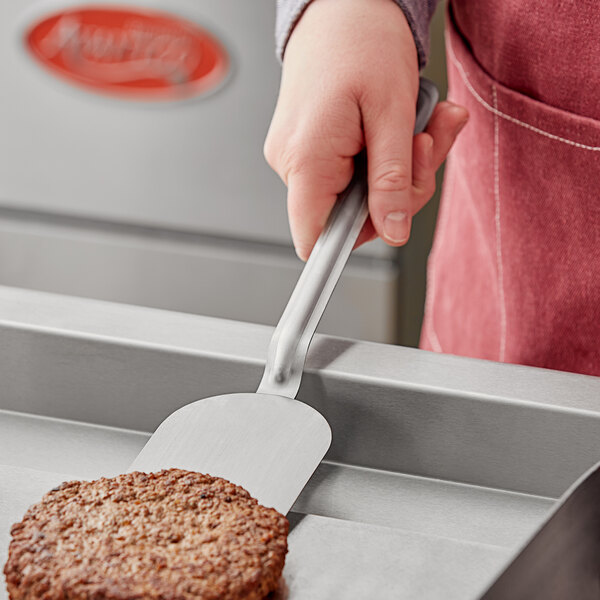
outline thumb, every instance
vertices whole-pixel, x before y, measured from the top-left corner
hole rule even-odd
[[[412,213],[411,207],[412,197],[412,145],[415,114],[415,102],[407,101],[400,105],[390,106],[383,114],[371,111],[364,122],[368,162],[369,209],[373,225],[379,236],[387,243],[393,246],[403,245],[409,239]]]

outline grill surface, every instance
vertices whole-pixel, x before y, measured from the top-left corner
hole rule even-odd
[[[431,354],[407,349],[317,336],[299,397],[316,407],[331,423],[335,440],[327,459],[318,469],[289,515],[292,526],[285,578],[290,598],[476,598],[541,522],[558,495],[600,456],[600,383],[593,378]],[[158,422],[176,407],[203,396],[256,388],[271,329],[250,325],[0,287],[0,331],[5,341],[0,350],[0,376],[3,382],[0,417],[0,561],[5,561],[9,526],[48,489],[68,478],[93,478],[125,471],[147,438]]]

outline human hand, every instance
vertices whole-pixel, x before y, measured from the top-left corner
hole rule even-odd
[[[435,189],[435,172],[445,158],[456,136],[469,117],[466,109],[447,102],[438,104],[424,133],[413,137],[416,103],[419,81],[417,54],[412,34],[403,13],[392,0],[313,0],[296,26],[286,49],[278,102],[265,144],[265,158],[288,187],[288,213],[293,241],[298,255],[306,261],[339,194],[348,184],[352,175],[354,157],[365,145],[367,149],[370,217],[359,237],[357,246],[378,236],[392,246],[401,246],[409,239],[411,219],[431,197]]]

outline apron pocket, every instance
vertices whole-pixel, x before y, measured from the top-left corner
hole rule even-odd
[[[470,121],[456,142],[448,162],[442,202],[434,246],[429,260],[428,297],[422,347],[456,354],[600,375],[600,152],[600,122],[544,104],[499,83],[480,67],[449,18],[447,28],[447,50],[450,99],[469,108]]]

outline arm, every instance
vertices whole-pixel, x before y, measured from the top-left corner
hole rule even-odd
[[[419,73],[419,57],[409,22],[394,0],[314,0],[306,6],[305,2],[286,0],[291,20],[298,19],[286,44],[279,98],[265,144],[265,157],[288,187],[288,212],[295,248],[302,260],[307,258],[339,193],[346,187],[352,175],[353,157],[366,145],[368,158],[369,208],[370,218],[359,238],[359,244],[379,236],[390,245],[401,246],[408,240],[412,216],[429,200],[435,188],[435,174],[468,116],[465,109],[447,102],[439,104],[425,133],[412,137]]]
[[[429,52],[429,24],[439,0],[394,0],[403,12],[411,30],[417,50],[420,70],[424,67],[427,61]],[[288,40],[294,27],[311,0],[277,0],[276,33],[275,31],[277,57],[282,60]]]

